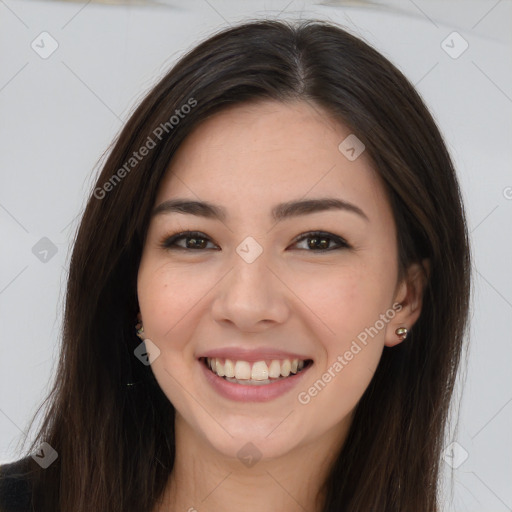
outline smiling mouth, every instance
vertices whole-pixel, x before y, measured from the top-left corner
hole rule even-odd
[[[314,363],[311,359],[302,360],[298,359],[270,360],[263,360],[255,362],[251,362],[240,360],[233,360],[221,358],[209,358],[201,357],[200,360],[211,372],[229,382],[243,385],[254,386],[269,384],[292,377],[303,371]]]

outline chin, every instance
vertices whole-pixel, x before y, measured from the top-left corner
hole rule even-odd
[[[225,430],[217,424],[214,432],[210,426],[204,428],[201,435],[210,446],[225,457],[236,458],[242,461],[246,457],[251,457],[263,460],[277,458],[287,454],[297,448],[300,444],[299,433],[295,436],[291,430],[277,427],[283,418],[269,418],[256,424],[253,419],[248,417],[238,418],[233,417],[230,421],[222,423]]]

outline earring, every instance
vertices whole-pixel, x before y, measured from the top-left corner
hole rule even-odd
[[[139,320],[137,324],[135,326],[136,331],[136,335],[141,339],[144,340],[144,328],[141,320]]]
[[[407,337],[408,333],[408,332],[407,328],[403,327],[401,327],[396,329],[395,333],[398,337],[400,341],[402,341]]]
[[[140,389],[140,383],[143,381],[140,379],[137,381],[133,381],[132,372],[133,372],[131,359],[130,357],[127,371],[128,375],[126,381],[125,379],[124,388],[128,390],[136,389]],[[144,342],[144,330],[140,313],[140,311],[137,316],[137,322],[135,326],[136,331],[136,335]]]

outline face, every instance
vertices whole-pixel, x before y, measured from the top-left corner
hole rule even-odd
[[[384,188],[365,152],[353,161],[337,147],[351,132],[321,109],[304,102],[291,103],[263,102],[228,108],[203,122],[181,145],[161,183],[146,238],[138,275],[138,297],[145,335],[160,352],[150,366],[160,386],[175,408],[182,429],[219,453],[232,457],[249,441],[266,457],[276,457],[312,445],[343,429],[376,370],[384,346],[399,342],[394,330],[404,324],[405,308],[396,304],[406,296],[406,286],[398,282],[397,249],[394,219]],[[208,203],[215,208],[176,206],[168,202],[178,200]],[[292,207],[290,203],[333,199],[331,208],[320,202]],[[207,368],[210,360],[220,375]]]

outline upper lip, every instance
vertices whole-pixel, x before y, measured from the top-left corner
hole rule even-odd
[[[212,349],[203,353],[198,357],[211,358],[221,358],[233,360],[241,360],[249,362],[255,362],[263,360],[279,360],[292,359],[306,360],[311,359],[310,357],[291,352],[279,350],[274,347],[264,347],[256,349],[250,349],[238,347],[226,347],[224,348]]]

